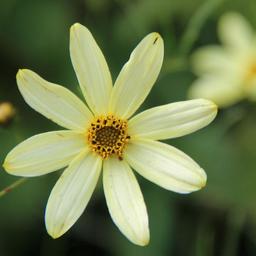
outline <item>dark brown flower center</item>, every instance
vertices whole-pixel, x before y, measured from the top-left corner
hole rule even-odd
[[[92,122],[88,130],[88,141],[90,146],[93,151],[100,155],[104,159],[112,155],[117,155],[121,160],[122,158],[123,150],[128,141],[129,141],[130,137],[127,133],[127,121],[110,115],[98,117]]]

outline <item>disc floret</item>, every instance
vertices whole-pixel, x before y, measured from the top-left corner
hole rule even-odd
[[[101,116],[97,117],[92,121],[88,130],[88,136],[87,136],[89,144],[92,150],[98,154],[104,159],[105,159],[112,155],[117,155],[121,161],[123,152],[126,145],[130,138],[130,137],[127,133],[127,124],[128,124],[127,120],[123,120],[112,115],[108,115],[106,116]]]

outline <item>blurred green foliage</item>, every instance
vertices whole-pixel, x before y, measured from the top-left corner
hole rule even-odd
[[[179,195],[162,189],[138,177],[145,197],[150,219],[151,241],[148,247],[140,248],[130,243],[113,224],[107,211],[101,183],[98,188],[84,214],[69,232],[58,240],[53,240],[47,235],[44,225],[44,209],[51,189],[58,178],[59,172],[31,179],[4,197],[0,198],[0,256],[27,255],[53,256],[64,255],[134,255],[138,256],[169,255],[214,256],[256,255],[256,134],[256,106],[247,102],[241,102],[235,106],[219,112],[217,119],[209,127],[188,136],[168,141],[195,159],[208,173],[208,184],[203,190],[190,195]],[[46,79],[66,86],[78,95],[82,96],[69,57],[69,27],[75,22],[79,22],[89,27],[105,55],[114,78],[128,58],[131,51],[143,36],[152,31],[161,32],[165,42],[165,57],[163,70],[155,86],[141,109],[186,99],[186,92],[194,78],[189,65],[189,54],[200,45],[217,43],[216,26],[220,14],[230,11],[238,11],[244,15],[256,29],[255,0],[221,0],[204,20],[198,36],[186,55],[182,54],[182,37],[190,21],[206,1],[202,0],[81,0],[22,0],[0,0],[0,101],[9,101],[14,104],[17,114],[12,122],[6,127],[0,127],[0,159],[2,163],[8,151],[21,141],[37,133],[58,129],[58,127],[28,107],[17,90],[15,76],[18,68],[29,68],[39,73]],[[0,170],[0,186],[3,188],[18,179]]]

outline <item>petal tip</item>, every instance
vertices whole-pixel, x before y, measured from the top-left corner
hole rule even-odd
[[[211,115],[213,116],[212,120],[214,120],[218,113],[218,105],[213,102],[211,102],[211,110],[213,114]]]
[[[218,112],[218,108],[219,108],[217,104],[213,103],[214,106],[213,107],[215,113],[217,114]]]
[[[203,180],[202,181],[200,185],[200,189],[204,188],[206,186],[207,180],[205,179]]]
[[[161,41],[162,43],[163,40],[161,36],[158,32],[152,32],[151,35],[152,35],[153,45],[158,44],[156,43]]]
[[[137,239],[136,239],[132,242],[139,246],[142,246],[143,247],[148,245],[150,241],[150,237],[149,232],[148,230],[142,237],[137,237]]]
[[[218,110],[218,105],[214,102],[210,100],[207,100],[209,105],[212,106],[210,107],[216,111]]]
[[[19,77],[22,77],[23,71],[25,69],[19,69],[16,75],[17,80]]]
[[[139,245],[141,246],[145,246],[149,245],[150,239],[148,235],[145,239],[141,240],[141,241]]]
[[[212,102],[213,107],[217,110],[218,110],[218,105],[216,103]]]
[[[70,30],[73,30],[78,28],[82,26],[80,23],[77,22],[73,24],[70,28]]]
[[[211,100],[200,98],[202,99],[198,99],[201,100],[202,104],[203,105],[209,107],[209,109],[216,113],[217,114],[218,109],[218,105],[214,102]],[[197,100],[196,98],[195,100]]]
[[[70,27],[70,32],[72,33],[76,33],[77,31],[77,33],[82,30],[85,31],[90,32],[87,27],[77,22],[75,23]]]
[[[218,105],[212,101],[209,100],[209,105],[212,112],[214,112],[215,116],[217,115],[218,109]]]
[[[203,169],[201,169],[202,173],[201,180],[199,184],[198,188],[201,189],[205,187],[207,182],[207,176]]]
[[[52,233],[48,231],[47,231],[50,237],[55,240],[56,239],[60,238],[62,236],[61,232],[60,234],[58,233]]]
[[[27,74],[28,76],[30,71],[30,75],[32,73],[33,73],[31,70],[23,68],[24,69],[19,69],[16,75],[16,79],[19,80],[20,79],[24,79],[24,78]]]
[[[3,168],[6,172],[9,168],[9,166],[7,162],[5,161],[2,165]]]
[[[13,168],[12,165],[11,165],[9,160],[7,160],[7,157],[4,161],[4,163],[2,165],[3,168],[7,173],[12,174],[14,174],[12,172]]]
[[[50,222],[46,220],[48,219],[47,218],[45,215],[45,221],[46,229],[48,234],[51,238],[56,239],[60,238],[65,232],[63,232],[63,229],[59,229],[57,228],[56,230],[56,226],[54,224],[52,225],[47,224]]]

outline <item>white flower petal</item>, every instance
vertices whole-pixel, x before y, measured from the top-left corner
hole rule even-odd
[[[83,102],[71,92],[67,89],[61,86],[48,82],[30,70],[22,69],[17,74],[17,81],[18,87],[25,100],[32,108],[61,126],[70,129],[84,131],[88,123],[92,117],[92,115]]]
[[[253,40],[253,33],[252,29],[250,25],[245,19],[243,16],[237,13],[228,13],[223,16],[220,20],[218,28],[219,30],[219,35],[222,42],[228,46],[232,47],[235,51],[241,51],[246,50],[252,46]]]
[[[50,172],[55,171],[66,166],[71,162],[73,158],[86,148],[85,140],[84,135],[80,134],[70,131],[57,131],[53,132],[49,132],[37,135],[34,136],[24,141],[15,147],[7,156],[3,165],[6,171],[12,175],[25,176],[31,177],[36,176],[42,175]]]
[[[169,138],[179,137],[193,132],[204,127],[210,123],[215,117],[217,113],[217,106],[210,101],[202,99],[196,99],[198,100],[193,100],[174,103],[169,104],[149,109],[137,115],[129,121],[129,135],[137,137],[143,137],[156,140],[168,139]]]
[[[233,104],[238,101],[245,97],[242,85],[242,81],[227,77],[228,78],[220,78],[213,76],[206,76],[196,80],[191,86],[188,92],[188,97],[193,99],[194,98],[203,98],[211,100],[219,106],[222,107],[226,107]]]
[[[109,69],[105,59],[101,51],[89,30],[85,27],[80,24],[76,23],[71,27],[70,34],[70,51],[72,63],[76,73],[79,83],[88,105],[95,114],[106,114],[112,88],[112,81]]]
[[[145,99],[152,87],[156,80],[161,68],[163,60],[164,48],[163,41],[161,37],[158,33],[151,33],[142,40],[134,50],[131,55],[129,61],[125,64],[120,73],[115,83],[112,94],[110,108],[110,112],[115,114],[123,118],[128,118],[135,112]]]
[[[225,48],[218,46],[206,46],[196,51],[192,56],[192,64],[194,72],[199,75],[204,75],[205,73],[209,73],[215,75],[221,76],[225,76],[228,73],[232,74],[236,73],[236,70],[240,68],[234,55],[230,54]]]
[[[130,143],[126,149],[124,157],[135,170],[144,177],[154,183],[155,183],[164,188],[170,190],[180,193],[187,193],[198,190],[206,185],[206,174],[191,158],[179,150],[169,145],[160,142],[147,140],[135,140]]]
[[[143,246],[149,243],[149,236],[148,219],[147,212],[143,197],[138,183],[134,174],[129,166],[125,161],[121,161],[115,158],[111,158],[104,161],[103,172],[103,180],[104,190],[109,211],[113,220],[122,233],[131,241],[136,244]]]
[[[48,232],[53,238],[57,238],[64,234],[77,220],[80,217],[87,205],[96,186],[101,170],[102,161],[101,158],[92,154],[87,151],[80,154],[63,173],[57,182],[52,191],[48,200],[45,216],[46,227]]]

